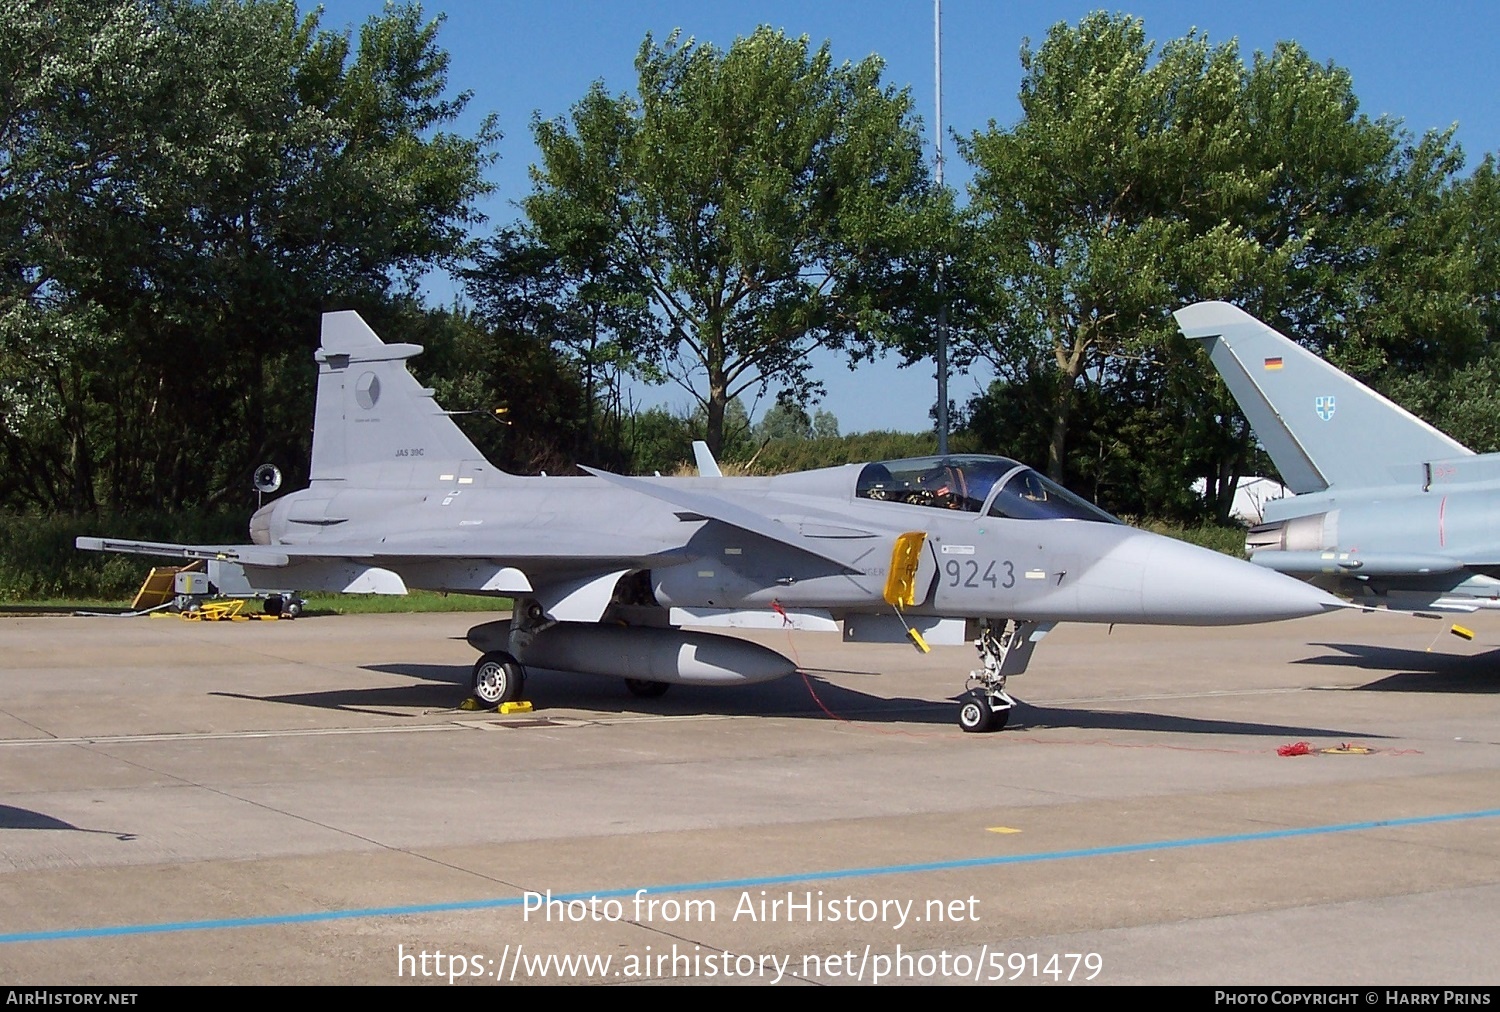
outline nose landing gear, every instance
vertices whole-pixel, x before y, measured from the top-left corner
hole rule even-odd
[[[970,671],[966,694],[959,709],[959,725],[965,732],[982,733],[1000,730],[1006,725],[1015,701],[1005,690],[1007,678],[1025,670],[1035,646],[1056,623],[1007,620],[998,635],[989,621],[982,621],[976,645],[983,667]]]

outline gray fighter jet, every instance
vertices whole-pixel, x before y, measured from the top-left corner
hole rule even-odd
[[[1347,595],[1357,604],[1413,611],[1469,611],[1500,606],[1500,543],[1495,526],[1496,505],[1500,505],[1500,454],[1479,455],[1231,304],[1207,301],[1181,309],[1174,314],[1185,336],[1205,343],[1212,360],[1294,496],[1265,504],[1265,523],[1250,529],[1246,547],[1255,563]]]
[[[1059,621],[1200,625],[1253,623],[1316,614],[1341,603],[1315,588],[1208,550],[1130,528],[1019,462],[995,456],[951,455],[837,467],[772,477],[723,477],[705,452],[698,478],[637,478],[588,469],[589,477],[522,477],[501,472],[488,462],[405,368],[419,346],[383,343],[355,312],[324,316],[309,487],[262,507],[250,520],[251,545],[189,546],[80,537],[79,548],[201,559],[238,569],[252,587],[400,594],[411,588],[512,597],[513,618],[474,627],[468,639],[482,653],[471,676],[475,697],[491,706],[520,697],[527,668],[613,674],[640,696],[658,695],[674,683],[726,685],[765,681],[794,671],[790,660],[757,644],[684,626],[839,630],[849,642],[977,643],[983,666],[971,673],[959,723],[970,732],[1002,727],[1013,704],[1005,680],[1025,668],[1037,641]]]

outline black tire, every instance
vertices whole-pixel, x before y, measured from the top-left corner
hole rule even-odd
[[[506,652],[493,651],[483,655],[474,665],[471,683],[473,696],[484,706],[490,708],[519,699],[524,689],[525,674],[523,666]]]
[[[285,601],[282,611],[282,617],[294,619],[298,617],[302,614],[305,604],[302,599],[293,597]]]
[[[282,597],[278,595],[274,595],[266,598],[263,603],[263,609],[265,614],[274,617],[278,617],[282,614],[284,602]]]
[[[1005,726],[1008,720],[1010,708],[995,710],[991,705],[988,698],[982,692],[972,692],[962,701],[959,713],[959,726],[967,733],[985,733],[999,730]]]
[[[630,693],[636,697],[648,699],[661,697],[670,689],[671,683],[653,680],[625,678],[625,684]]]

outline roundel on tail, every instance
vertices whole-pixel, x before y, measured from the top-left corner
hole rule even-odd
[[[367,410],[372,409],[379,400],[381,387],[378,377],[372,372],[366,372],[357,381],[355,393],[357,402],[361,407]]]

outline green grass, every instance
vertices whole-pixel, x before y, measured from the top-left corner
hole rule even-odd
[[[0,602],[0,615],[71,614],[76,611],[120,611],[128,608],[129,599],[50,598],[42,599]]]
[[[1247,558],[1244,550],[1246,530],[1239,526],[1226,527],[1215,524],[1205,524],[1195,527],[1184,527],[1157,521],[1146,521],[1137,525],[1146,530],[1220,552],[1241,559]]]
[[[304,595],[307,614],[370,614],[436,612],[491,612],[508,611],[511,607],[511,599],[507,598],[419,591],[412,591],[405,596],[322,593],[311,593]]]

